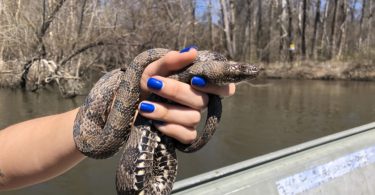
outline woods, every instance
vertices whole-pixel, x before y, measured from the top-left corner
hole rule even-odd
[[[37,84],[28,87],[33,90],[51,81],[62,83],[68,80],[74,83],[84,79],[88,70],[107,71],[129,62],[135,55],[149,48],[162,47],[178,50],[190,44],[196,44],[201,50],[208,49],[224,53],[233,60],[270,63],[304,61],[320,61],[335,60],[342,61],[367,59],[373,62],[375,51],[375,39],[373,31],[375,9],[373,0],[237,0],[167,0],[163,1],[149,0],[110,0],[106,1],[84,0],[75,1],[69,0],[15,0],[0,0],[0,76],[4,78],[11,73],[20,77],[20,81],[27,84],[27,80],[38,80]],[[42,66],[48,69],[44,77],[29,78],[28,72],[33,64],[40,70]],[[50,62],[42,64],[42,60]]]

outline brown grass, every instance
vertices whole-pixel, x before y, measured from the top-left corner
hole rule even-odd
[[[334,80],[362,80],[375,81],[375,66],[369,62],[361,62],[365,64],[360,64],[357,62],[345,62],[332,60],[330,61],[323,62],[305,61],[301,61],[293,63],[280,63],[262,64],[261,66],[263,70],[262,76],[270,78],[278,78],[301,79],[311,79]]]
[[[16,87],[20,87],[21,81],[22,71],[22,67],[20,63],[16,61],[11,61],[5,62],[0,59],[0,87],[9,87],[13,88]]]

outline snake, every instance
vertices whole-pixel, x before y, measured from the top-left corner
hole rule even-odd
[[[95,159],[103,159],[111,157],[123,148],[116,174],[116,189],[118,194],[170,194],[176,177],[178,164],[176,153],[176,149],[186,153],[194,152],[200,149],[207,143],[214,133],[220,121],[222,109],[220,96],[209,94],[207,109],[207,115],[204,127],[191,144],[183,144],[159,132],[153,124],[155,122],[136,114],[141,92],[140,81],[143,72],[148,65],[166,55],[171,50],[162,48],[148,49],[136,56],[130,64],[114,70],[101,77],[88,94],[78,112],[74,122],[73,131],[73,136],[76,147],[82,154]],[[199,51],[196,60],[189,66],[168,77],[188,84],[193,76],[201,76],[209,83],[221,86],[254,78],[258,75],[259,71],[257,65],[228,61],[225,56],[219,53],[205,50]],[[154,101],[171,102],[151,93],[148,99]]]

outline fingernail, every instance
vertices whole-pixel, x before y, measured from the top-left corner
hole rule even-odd
[[[158,125],[163,125],[166,123],[163,121],[157,120],[153,120],[153,124]]]
[[[147,82],[147,86],[152,89],[158,90],[162,89],[163,85],[163,82],[157,79],[153,78],[149,78]]]
[[[140,105],[140,109],[141,111],[150,113],[154,111],[155,110],[155,106],[153,104],[149,103],[142,102]]]
[[[186,47],[181,50],[180,49],[180,53],[184,53],[187,52],[192,48],[196,49],[197,51],[198,49],[199,48],[195,45],[190,45]]]
[[[198,87],[204,87],[206,84],[206,80],[203,78],[198,76],[194,76],[191,80],[191,84]]]

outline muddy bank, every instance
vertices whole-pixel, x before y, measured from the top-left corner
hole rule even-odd
[[[29,67],[25,69],[22,62],[16,61],[9,61],[5,62],[0,59],[0,87],[11,88],[25,87],[29,91],[37,91],[38,89],[46,87],[48,85],[56,85],[60,92],[62,96],[67,97],[72,97],[86,93],[84,88],[86,83],[82,77],[75,76],[75,75],[66,71],[57,68],[56,63],[52,61],[43,59],[32,62]]]
[[[280,63],[258,64],[262,70],[259,78],[286,79],[305,79],[328,80],[352,80],[375,81],[375,63],[370,62],[366,63],[341,62],[337,61],[318,62],[304,61],[305,62],[284,63]],[[32,65],[27,73],[25,81],[25,87],[30,91],[34,91],[37,89],[49,84],[57,84],[60,93],[65,97],[73,97],[79,94],[84,94],[84,86],[91,85],[88,83],[95,83],[96,79],[90,79],[72,76],[61,71],[56,71],[56,65],[52,66],[47,60],[43,60],[33,63]],[[20,62],[14,61],[4,62],[0,60],[0,87],[21,87],[23,68]],[[98,76],[103,74],[98,72]]]
[[[6,87],[15,88],[20,86],[21,84],[22,78],[21,80],[22,74],[22,66],[19,65],[19,62],[15,61],[9,61],[5,62],[0,59],[0,87]]]
[[[314,62],[307,61],[303,62],[296,62],[292,64],[288,63],[282,63],[260,64],[262,71],[261,76],[266,78],[287,79],[307,79],[330,80],[354,80],[375,81],[375,64],[370,62],[361,64],[350,62],[339,62],[335,61],[319,62]]]

